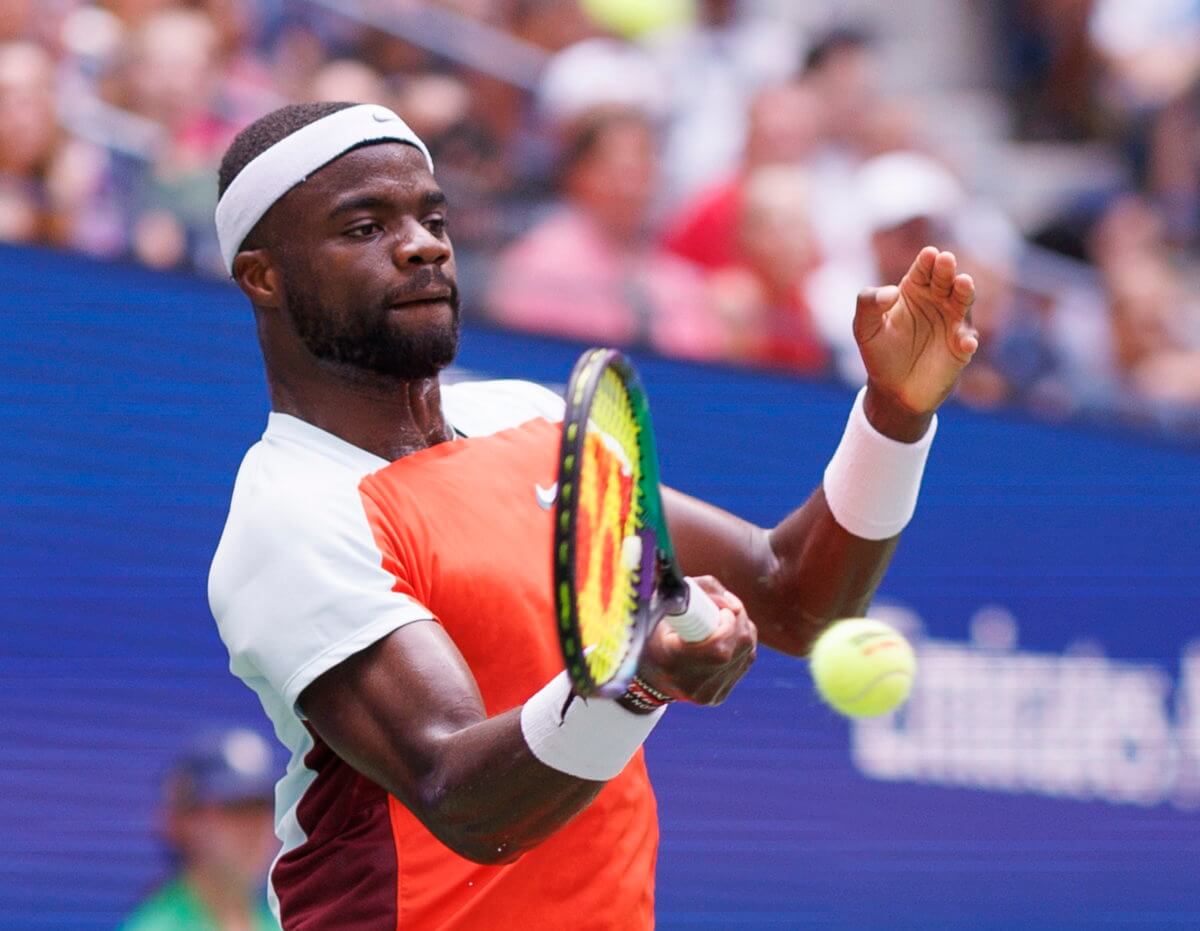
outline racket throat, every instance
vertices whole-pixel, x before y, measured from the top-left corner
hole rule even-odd
[[[653,610],[653,616],[660,617],[667,615],[676,616],[686,613],[690,605],[691,595],[690,587],[681,579],[674,578],[665,560],[660,553],[659,566],[661,577],[657,603]]]

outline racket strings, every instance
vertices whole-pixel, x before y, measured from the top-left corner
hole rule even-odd
[[[582,451],[577,532],[576,594],[580,629],[591,677],[599,683],[616,676],[632,644],[640,568],[640,539],[636,536],[643,517],[639,491],[638,421],[623,383],[617,373],[605,370],[593,400]]]

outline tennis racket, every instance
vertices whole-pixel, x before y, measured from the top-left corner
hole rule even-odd
[[[554,514],[553,565],[555,608],[564,661],[576,691],[582,695],[620,696],[632,678],[645,640],[664,615],[682,639],[696,643],[707,638],[716,627],[718,610],[711,598],[680,572],[667,528],[659,483],[659,469],[647,398],[632,364],[617,350],[600,348],[586,351],[574,367],[567,388],[558,471],[558,492]]]

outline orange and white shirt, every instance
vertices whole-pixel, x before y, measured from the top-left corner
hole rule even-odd
[[[255,691],[292,759],[276,790],[276,830],[284,846],[270,873],[270,902],[285,931],[510,928],[638,929],[652,927],[657,828],[655,804],[641,750],[588,808],[552,837],[511,864],[487,867],[459,857],[431,835],[402,804],[336,756],[306,723],[297,698],[316,677],[407,623],[432,620],[442,624],[472,669],[489,717],[519,706],[562,670],[551,595],[551,514],[562,403],[553,393],[528,382],[467,383],[442,388],[443,412],[460,437],[390,463],[297,418],[272,412],[262,439],[249,450],[238,473],[228,520],[209,575],[209,598],[234,673]]]

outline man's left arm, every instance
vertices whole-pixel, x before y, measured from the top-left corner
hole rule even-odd
[[[915,500],[937,410],[978,347],[978,338],[968,319],[975,288],[969,276],[958,273],[955,256],[929,246],[920,253],[899,286],[863,291],[858,300],[853,329],[868,372],[868,382],[824,480],[803,505],[772,529],[762,528],[679,492],[666,490],[664,498],[672,537],[682,567],[689,575],[712,574],[741,598],[759,630],[760,641],[789,654],[805,655],[822,628],[835,619],[864,614],[883,576]]]

